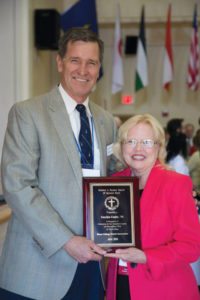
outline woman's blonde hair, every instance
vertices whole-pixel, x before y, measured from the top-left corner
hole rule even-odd
[[[158,159],[161,164],[165,165],[166,150],[165,143],[165,135],[164,130],[162,126],[156,118],[149,114],[144,114],[142,115],[136,115],[130,118],[121,125],[118,131],[118,137],[117,141],[114,145],[113,148],[113,152],[116,157],[125,165],[126,164],[123,158],[122,151],[122,146],[123,142],[127,140],[127,138],[129,130],[136,126],[136,125],[140,123],[147,124],[151,127],[154,133],[156,141],[160,143],[159,144]]]

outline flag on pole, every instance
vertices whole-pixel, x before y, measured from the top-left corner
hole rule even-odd
[[[62,14],[61,15],[61,28],[65,31],[72,27],[86,27],[90,28],[94,32],[98,33],[97,15],[96,12],[96,1],[94,0],[80,0],[70,7]]]
[[[142,9],[140,25],[140,29],[138,38],[137,49],[137,60],[136,69],[135,86],[135,90],[136,92],[141,89],[147,86],[148,84],[148,75],[147,56],[146,46],[145,29],[145,18],[144,7],[143,5]]]
[[[198,90],[199,86],[200,78],[200,52],[199,48],[198,31],[197,9],[197,5],[195,5],[194,12],[192,29],[192,33],[190,47],[189,61],[188,68],[187,82],[188,88],[194,91]]]
[[[113,64],[112,83],[112,94],[122,91],[124,84],[123,70],[122,51],[122,39],[121,35],[120,16],[120,8],[119,3],[117,3],[116,12],[115,28],[114,39],[114,47]]]
[[[173,56],[172,47],[171,28],[171,5],[169,5],[168,12],[166,27],[165,46],[164,62],[163,75],[163,87],[167,90],[169,90],[173,79]]]

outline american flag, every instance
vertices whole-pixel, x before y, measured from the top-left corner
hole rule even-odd
[[[197,9],[197,5],[195,5],[194,12],[191,41],[190,48],[188,71],[187,84],[189,89],[195,91],[199,88],[200,78],[200,52],[199,48],[198,31]]]

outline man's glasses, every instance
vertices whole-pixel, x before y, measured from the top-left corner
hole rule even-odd
[[[124,144],[131,148],[135,148],[138,143],[144,148],[148,149],[153,148],[154,145],[157,144],[158,144],[158,142],[150,139],[144,139],[139,141],[135,139],[130,139],[132,140],[124,141],[123,144]]]

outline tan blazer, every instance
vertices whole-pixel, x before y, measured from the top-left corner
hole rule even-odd
[[[62,249],[63,244],[74,235],[83,235],[82,186],[82,176],[80,160],[67,112],[57,87],[49,93],[42,96],[15,104],[9,113],[8,126],[5,138],[2,157],[2,176],[4,195],[7,202],[11,208],[13,213],[9,223],[8,230],[0,262],[0,286],[13,292],[32,298],[40,300],[58,300],[64,296],[70,286],[77,267],[77,262],[69,256]],[[100,150],[101,163],[101,175],[106,175],[106,164],[111,159],[107,155],[107,146],[113,143],[115,136],[115,125],[111,115],[95,104],[90,101],[90,109],[93,116],[95,129]]]

